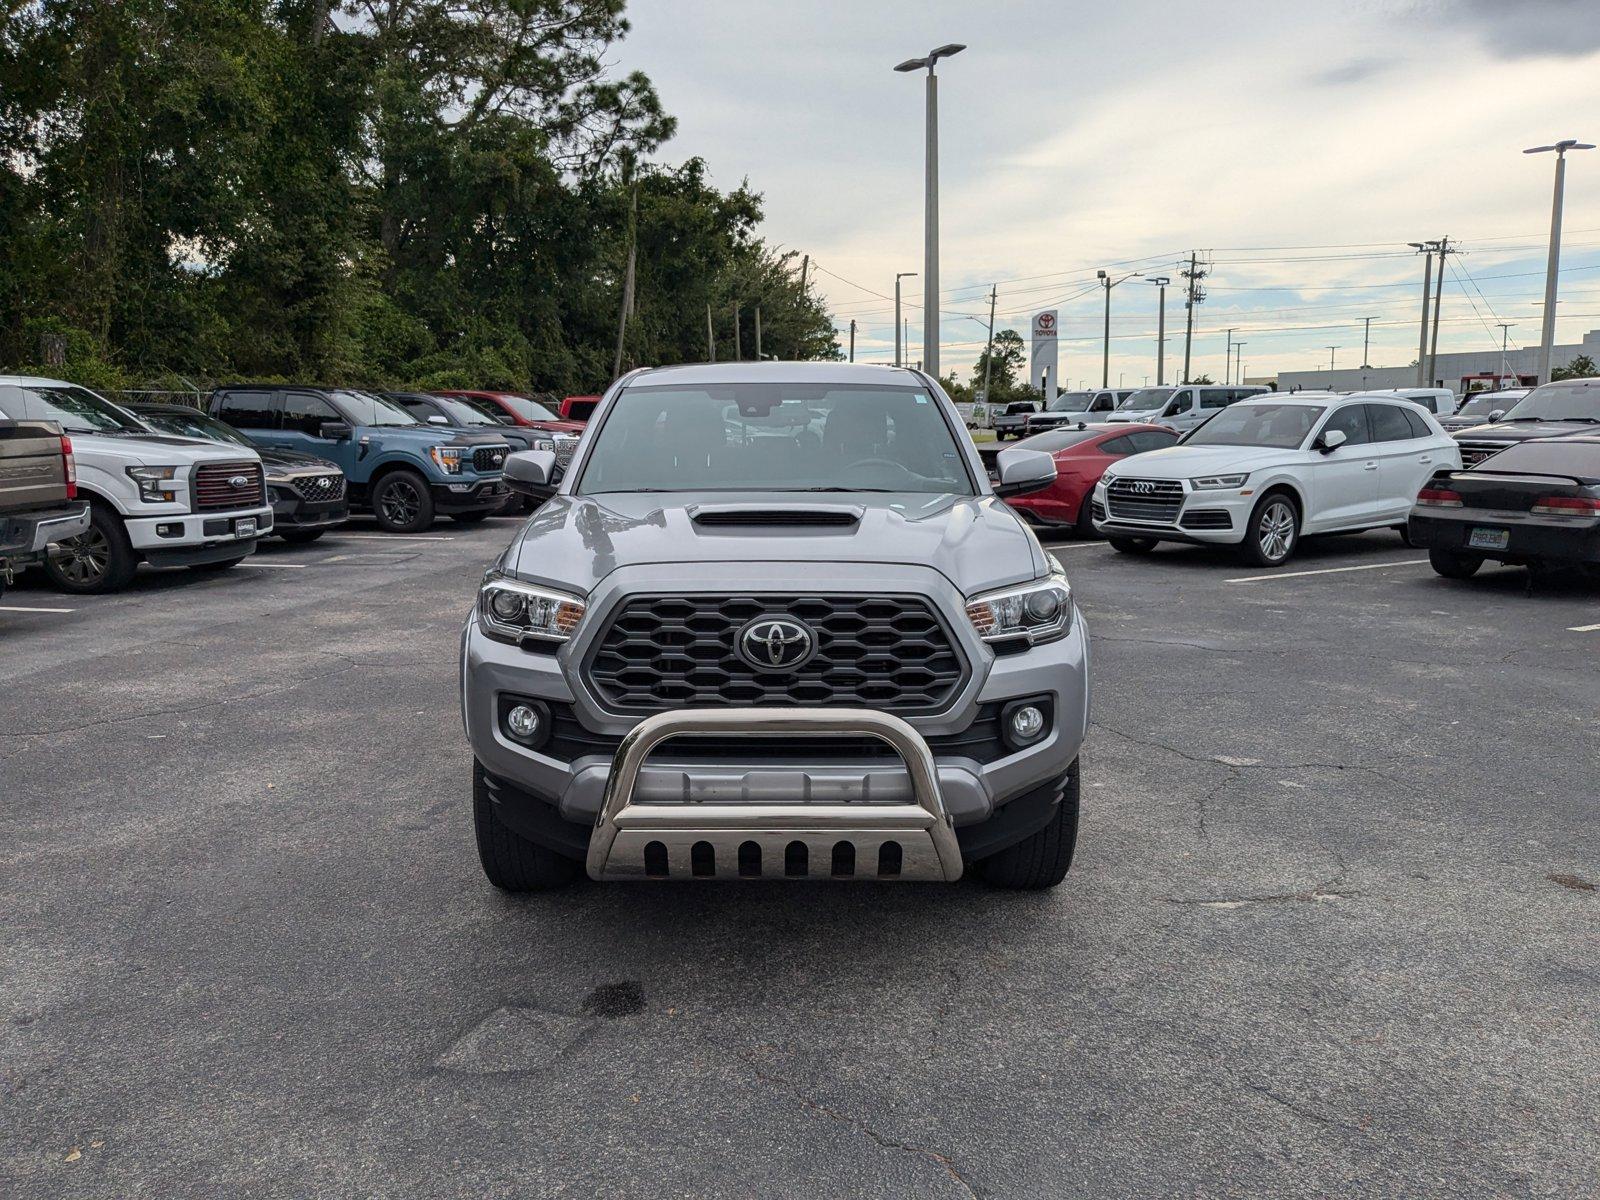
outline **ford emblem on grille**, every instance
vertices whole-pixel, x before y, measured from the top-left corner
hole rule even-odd
[[[249,476],[243,475],[235,475],[228,478],[227,483],[231,486],[237,488],[242,488],[248,486],[250,482]]]
[[[816,648],[816,639],[811,630],[798,622],[787,618],[763,616],[747,624],[738,634],[737,645],[741,655],[750,665],[760,670],[795,670],[811,658]]]

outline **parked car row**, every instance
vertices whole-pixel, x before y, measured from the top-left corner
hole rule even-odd
[[[263,536],[308,543],[344,522],[352,512],[370,512],[384,531],[416,534],[442,514],[468,524],[521,504],[502,479],[506,458],[516,449],[548,450],[560,469],[570,459],[582,424],[560,419],[526,396],[489,392],[377,394],[358,390],[250,383],[219,387],[198,407],[174,404],[120,405],[71,382],[34,377],[0,376],[0,589],[24,566],[41,566],[54,586],[76,594],[115,591],[127,586],[139,564],[221,571],[245,559]]]
[[[1121,411],[1100,423],[1083,422],[1033,435],[1017,448],[1050,453],[1058,472],[1052,486],[1010,502],[1031,523],[1103,535],[1120,553],[1147,554],[1163,541],[1235,546],[1248,563],[1275,568],[1290,560],[1302,536],[1393,527],[1415,545],[1427,547],[1436,570],[1455,579],[1469,576],[1485,562],[1600,564],[1600,380],[1577,379],[1501,396],[1508,409],[1490,408],[1491,422],[1447,432],[1436,414],[1451,408],[1449,393],[1431,389],[1343,394],[1303,392],[1233,400],[1181,437],[1166,426],[1128,421]],[[1003,450],[983,453],[993,477]]]

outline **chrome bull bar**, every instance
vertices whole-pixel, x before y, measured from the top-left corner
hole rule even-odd
[[[646,718],[624,737],[615,755],[587,856],[586,871],[595,881],[700,878],[958,880],[963,872],[959,844],[941,799],[935,761],[922,735],[900,718],[873,710],[805,708],[700,709],[665,712]],[[887,743],[904,761],[911,783],[912,803],[641,803],[632,799],[647,756],[669,739],[684,736],[753,737],[773,734],[806,738],[871,737]]]

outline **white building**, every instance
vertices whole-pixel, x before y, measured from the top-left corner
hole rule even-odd
[[[1416,366],[1364,367],[1281,372],[1275,379],[1279,390],[1329,390],[1342,392],[1418,386]],[[1463,377],[1498,374],[1502,368],[1502,356],[1498,350],[1439,353],[1433,379],[1425,386],[1444,387],[1461,392]],[[1551,361],[1557,366],[1564,365],[1580,355],[1587,355],[1600,363],[1600,330],[1590,330],[1579,344],[1555,345]],[[1504,357],[1504,373],[1523,377],[1525,382],[1534,380],[1537,371],[1538,347],[1534,345],[1518,350],[1508,350]]]

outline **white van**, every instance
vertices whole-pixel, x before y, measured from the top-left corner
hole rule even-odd
[[[1453,415],[1459,404],[1459,398],[1452,390],[1444,388],[1420,388],[1376,389],[1351,394],[1363,397],[1396,397],[1411,401],[1441,419]]]
[[[0,376],[0,419],[54,421],[72,441],[79,496],[92,504],[88,531],[60,542],[62,553],[46,562],[45,571],[56,588],[75,593],[110,592],[128,585],[140,560],[156,565],[225,570],[253,552],[258,538],[272,530],[274,512],[267,500],[260,456],[250,448],[159,434],[131,412],[76,384],[34,377]]]
[[[1217,412],[1239,401],[1262,395],[1271,389],[1260,386],[1199,384],[1187,384],[1162,387],[1143,388],[1136,391],[1111,415],[1105,419],[1107,423],[1135,422],[1156,424],[1183,433],[1202,424]]]

